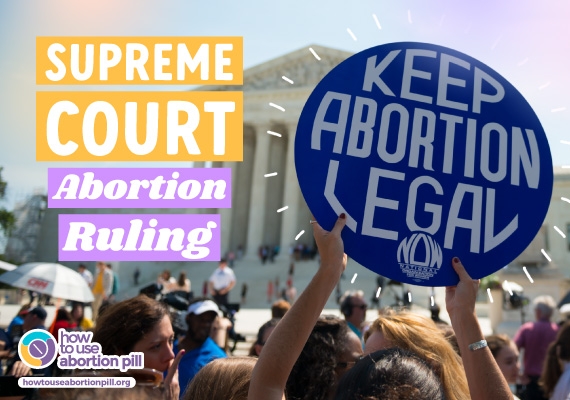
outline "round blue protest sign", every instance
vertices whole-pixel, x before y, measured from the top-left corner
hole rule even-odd
[[[478,60],[452,49],[425,43],[403,42],[383,45],[365,50],[345,60],[324,77],[307,100],[298,123],[295,145],[295,164],[302,193],[313,215],[325,229],[331,229],[340,213],[347,213],[347,224],[342,234],[346,253],[363,266],[397,281],[426,286],[455,285],[459,279],[451,267],[451,257],[459,256],[473,278],[484,277],[507,265],[527,247],[541,227],[549,206],[553,182],[552,161],[546,135],[535,113],[523,97],[507,80]]]

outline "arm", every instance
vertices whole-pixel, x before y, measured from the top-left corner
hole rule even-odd
[[[446,305],[458,342],[472,400],[486,400],[490,399],[501,400],[512,400],[513,396],[505,379],[488,347],[473,351],[467,346],[484,338],[475,313],[475,302],[480,280],[472,280],[458,258],[453,258],[452,265],[461,280],[456,287],[446,287]]]
[[[312,330],[329,297],[339,280],[341,274],[346,266],[343,243],[340,234],[346,222],[345,217],[342,213],[332,231],[328,232],[322,229],[317,223],[313,224],[315,239],[320,250],[322,262],[317,272],[307,287],[293,306],[286,314],[270,336],[253,371],[248,395],[248,399],[278,400],[282,399],[288,377]]]

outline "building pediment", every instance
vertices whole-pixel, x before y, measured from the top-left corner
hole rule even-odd
[[[293,88],[314,87],[330,70],[354,53],[339,50],[317,45],[311,45],[244,70],[244,86],[223,86],[203,87],[202,90],[211,90],[230,91],[241,90],[245,92],[273,90],[285,90]],[[318,61],[308,48],[313,49],[320,58]],[[292,84],[282,79],[283,75],[295,83]]]

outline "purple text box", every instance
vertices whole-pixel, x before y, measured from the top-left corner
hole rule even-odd
[[[220,214],[214,214],[60,214],[58,224],[59,228],[58,253],[60,261],[220,261]]]
[[[48,208],[231,208],[231,168],[48,168]]]

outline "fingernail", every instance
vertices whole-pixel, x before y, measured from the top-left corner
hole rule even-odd
[[[346,218],[346,214],[345,213],[341,213],[339,217],[342,219],[345,219]]]
[[[453,260],[453,262],[457,263],[461,262],[460,261],[458,257],[454,257]]]

